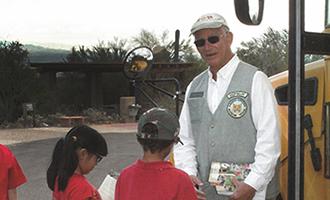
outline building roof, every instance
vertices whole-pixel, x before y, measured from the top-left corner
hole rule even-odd
[[[123,63],[119,62],[116,62],[112,63],[30,63],[31,68],[36,70],[41,73],[46,72],[121,72],[123,69]],[[153,68],[163,71],[179,72],[184,71],[188,68],[192,67],[194,63],[153,63],[152,69]]]

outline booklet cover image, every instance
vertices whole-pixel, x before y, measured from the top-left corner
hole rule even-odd
[[[236,188],[232,181],[234,177],[239,181],[244,181],[251,169],[250,164],[240,164],[230,163],[212,162],[210,170],[209,179],[209,183],[214,186],[215,186],[218,193],[218,194],[225,195],[232,195]]]

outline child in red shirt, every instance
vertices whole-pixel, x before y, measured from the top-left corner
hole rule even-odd
[[[106,142],[102,135],[95,130],[85,125],[74,127],[66,134],[65,138],[62,138],[57,142],[53,152],[52,161],[47,171],[47,182],[48,186],[53,192],[53,200],[100,200],[101,198],[97,190],[88,181],[84,176],[84,175],[89,173],[102,158],[107,155],[108,151]]]
[[[144,151],[143,158],[137,161],[122,171],[116,183],[115,196],[115,200],[196,200],[197,198],[192,182],[186,173],[178,169],[174,168],[170,162],[165,161],[172,150],[174,143],[181,142],[178,136],[179,130],[179,122],[177,116],[165,109],[158,108],[154,108],[141,115],[138,124],[138,130],[137,139]]]
[[[8,200],[17,199],[17,197],[16,188],[21,185],[27,181],[25,176],[14,155],[6,146],[0,144],[0,199],[3,200]]]

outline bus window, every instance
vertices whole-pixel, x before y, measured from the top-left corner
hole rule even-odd
[[[325,12],[325,28],[330,28],[330,12],[329,14],[330,9],[330,5],[329,1],[326,1]]]
[[[325,19],[325,14],[324,10],[326,10],[325,5],[325,0],[317,0],[319,1],[311,0],[305,0],[305,14],[304,18],[305,24],[305,31],[310,32],[320,33],[324,31]],[[318,11],[320,12],[315,12]]]
[[[317,78],[313,77],[314,78],[309,78],[304,81],[304,101],[305,105],[315,105],[315,104],[317,100],[317,87],[318,89],[317,82]],[[279,105],[288,105],[288,84],[277,87],[275,90],[275,96],[277,101]]]

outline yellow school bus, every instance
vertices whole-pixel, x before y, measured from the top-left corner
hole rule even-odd
[[[278,109],[281,126],[280,186],[281,194],[279,199],[290,200],[326,200],[330,199],[330,56],[330,0],[323,0],[325,3],[325,29],[323,33],[308,32],[304,30],[305,10],[311,9],[305,6],[305,0],[288,0],[289,6],[289,62],[288,71],[283,72],[270,77],[278,104]],[[266,1],[262,0],[234,0],[236,15],[241,22],[248,25],[258,25],[262,22],[263,6]],[[324,59],[319,60],[308,64],[304,64],[304,54],[312,54],[325,55]]]
[[[330,56],[323,59],[306,65],[305,68],[305,89],[304,94],[305,108],[304,113],[306,117],[304,119],[304,126],[310,125],[304,129],[304,184],[304,198],[310,200],[318,199],[323,200],[330,199],[330,128],[329,130],[330,118],[329,114],[330,108]],[[278,108],[281,127],[281,141],[282,147],[281,151],[280,180],[281,195],[283,199],[287,200],[288,179],[291,175],[288,175],[288,97],[288,71],[286,71],[270,77],[278,104]]]

